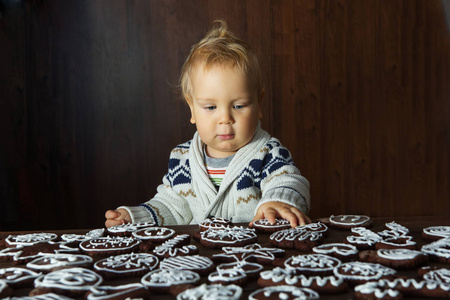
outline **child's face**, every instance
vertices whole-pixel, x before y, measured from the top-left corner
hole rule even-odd
[[[202,66],[198,66],[194,72],[191,80],[192,88],[191,98],[188,102],[191,112],[191,123],[196,124],[197,130],[202,140],[206,145],[206,150],[209,157],[221,158],[229,156],[235,153],[242,147],[246,145],[252,138],[255,132],[261,113],[259,105],[259,100],[262,95],[257,95],[256,91],[250,90],[245,76],[239,69],[225,66],[214,66],[206,72]]]

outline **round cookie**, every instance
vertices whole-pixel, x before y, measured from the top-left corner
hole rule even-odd
[[[118,278],[123,278],[138,277],[154,269],[158,266],[159,260],[156,256],[151,254],[145,253],[133,253],[129,254],[124,254],[113,256],[97,261],[94,265],[94,270],[100,274],[104,277],[109,279]]]
[[[361,252],[360,253],[359,257],[361,261],[378,263],[391,268],[398,269],[412,269],[418,267],[418,266],[427,262],[428,258],[425,254],[420,251],[407,249],[380,249],[378,250],[369,250]]]
[[[335,257],[342,261],[347,261],[354,260],[358,258],[358,250],[354,245],[343,243],[331,243],[329,244],[324,244],[314,247],[312,250],[314,253],[319,254],[327,255]]]
[[[166,258],[160,263],[160,269],[169,269],[188,270],[196,272],[200,275],[203,276],[209,273],[214,270],[214,265],[211,259],[205,256],[194,255],[192,256],[178,256]]]
[[[394,221],[388,223],[386,223],[384,227],[386,229],[377,233],[380,236],[384,239],[399,237],[406,236],[409,234],[409,229],[404,226],[399,224]]]
[[[337,258],[325,255],[319,254],[304,254],[302,255],[292,256],[285,261],[284,264],[285,268],[289,270],[295,274],[302,274],[308,276],[320,276],[333,275],[333,270],[341,265],[341,261]]]
[[[346,230],[350,230],[351,228],[358,227],[365,227],[367,228],[371,226],[373,222],[372,222],[371,218],[365,215],[333,215],[329,217],[330,225],[330,226],[337,229]]]
[[[135,232],[142,229],[155,226],[157,224],[154,222],[140,222],[136,223],[129,223],[112,226],[106,229],[106,230],[109,235],[118,236],[131,236],[133,232]]]
[[[438,240],[429,244],[422,246],[421,251],[429,255],[430,259],[438,262],[445,263],[450,263],[450,238],[444,238],[439,240]]]
[[[229,246],[243,246],[257,242],[257,236],[254,229],[247,228],[243,227],[236,227],[228,227],[212,228],[205,230],[207,231],[200,232],[200,243],[204,246],[210,248],[219,248]]]
[[[271,224],[268,219],[260,219],[253,222],[253,228],[255,228],[258,233],[272,233],[280,230],[287,229],[291,228],[290,222],[286,219],[276,218],[275,223]]]
[[[85,294],[85,299],[90,300],[111,300],[134,299],[150,299],[151,296],[150,293],[145,286],[139,283],[129,283],[131,284],[126,284],[114,286],[99,286],[93,287]]]
[[[159,244],[164,242],[168,240],[173,237],[176,233],[174,229],[167,228],[163,227],[150,227],[142,229],[136,231],[132,233],[133,237],[143,240],[150,241],[153,243]]]
[[[424,228],[422,232],[422,237],[429,240],[435,241],[444,238],[450,238],[450,226],[432,226],[430,227]]]
[[[413,239],[412,236],[408,236],[404,235],[406,236],[398,236],[394,237],[386,238],[376,243],[375,246],[376,249],[408,249],[412,250],[416,249],[416,243]]]
[[[243,270],[239,269],[217,269],[216,271],[209,274],[208,277],[208,282],[211,284],[221,284],[226,285],[231,284],[235,284],[239,286],[244,286],[247,282],[248,279],[246,274]]]
[[[9,287],[16,289],[30,287],[32,287],[34,281],[37,277],[41,276],[41,274],[25,268],[15,267],[11,267],[7,268],[0,268],[0,281],[4,281]]]
[[[199,230],[201,231],[205,231],[211,228],[229,227],[233,225],[232,224],[231,220],[223,218],[214,217],[210,217],[200,222],[199,226]]]
[[[330,276],[306,276],[302,274],[295,274],[293,270],[277,267],[273,269],[261,272],[258,281],[258,285],[262,287],[284,285],[309,288],[319,293],[332,294],[345,292],[348,288],[347,283],[341,278],[332,275]]]
[[[278,286],[272,286],[259,289],[251,293],[248,298],[250,300],[276,299],[300,299],[304,300],[313,299],[320,299],[319,294],[311,289],[305,288],[301,288],[293,286],[287,285],[280,285]]]
[[[359,250],[363,250],[374,249],[376,244],[377,243],[381,241],[382,241],[382,239],[379,235],[372,231],[363,227],[356,227],[351,229],[352,235],[346,237],[345,242],[349,244],[353,245]]]
[[[92,257],[87,255],[77,254],[50,254],[35,259],[26,264],[27,268],[37,271],[46,273],[54,271],[60,269],[64,268],[79,267],[84,267],[88,268],[92,265],[93,261]]]
[[[171,269],[157,269],[148,273],[142,277],[141,282],[144,285],[153,293],[167,293],[171,287],[178,285],[195,284],[200,281],[200,276],[195,272],[187,270]]]
[[[138,250],[142,241],[131,237],[100,237],[87,240],[80,243],[80,249],[85,253],[92,256],[97,256],[102,257],[122,254],[134,252]]]
[[[58,237],[58,235],[53,233],[28,233],[30,234],[10,235],[4,239],[4,246],[8,247],[25,246],[29,246],[34,245],[38,243],[42,243],[46,242],[55,241]]]
[[[242,270],[246,274],[248,279],[251,280],[257,279],[260,273],[263,269],[263,267],[261,264],[250,262],[243,260],[245,261],[237,261],[229,263],[225,263],[221,264],[216,267],[217,271],[222,270],[235,269]]]
[[[354,261],[356,262],[349,262],[343,263],[338,267],[333,270],[334,274],[335,275],[342,278],[346,281],[352,286],[361,284],[365,283],[369,281],[374,281],[391,276],[396,274],[396,270],[380,265],[382,264]]]
[[[85,268],[76,268],[71,268],[54,271],[52,272],[37,278],[34,282],[35,288],[31,291],[29,295],[32,296],[43,294],[51,292],[64,295],[70,297],[79,297],[83,295],[93,287],[101,284],[103,280],[102,277],[93,271]]]
[[[437,269],[431,270],[424,274],[423,277],[424,280],[430,282],[435,282],[439,283],[448,284],[450,285],[450,269],[441,268]]]
[[[281,248],[285,248],[287,249],[292,248],[296,249],[300,251],[309,252],[314,247],[322,243],[324,236],[328,230],[328,228],[325,224],[321,223],[311,223],[309,224],[295,227],[278,231],[270,235],[269,239],[271,244]]]
[[[189,245],[190,239],[190,234],[182,234],[174,237],[168,240],[161,245],[157,246],[152,252],[161,259],[169,257],[178,256],[195,255],[199,253],[197,246],[193,245]]]
[[[188,289],[181,293],[177,295],[177,300],[184,300],[207,299],[219,299],[236,300],[240,299],[242,292],[242,288],[236,285],[232,284],[228,285],[214,284],[203,284],[192,289]]]

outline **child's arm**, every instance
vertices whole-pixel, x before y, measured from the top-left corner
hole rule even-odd
[[[119,209],[115,210],[108,210],[105,214],[106,219],[105,224],[105,226],[109,228],[109,227],[113,226],[118,225],[129,223],[131,219],[128,213],[125,209]]]
[[[271,201],[263,204],[259,207],[254,218],[249,225],[251,227],[254,221],[261,219],[268,219],[270,223],[275,223],[275,218],[278,217],[284,218],[290,222],[292,228],[293,228],[299,225],[304,225],[311,222],[310,218],[295,207],[285,203],[276,201]]]

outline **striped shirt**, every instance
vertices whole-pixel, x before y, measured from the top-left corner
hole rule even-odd
[[[225,174],[228,166],[234,156],[234,155],[224,158],[212,158],[206,155],[205,150],[204,152],[204,158],[205,166],[211,181],[217,189],[219,189]]]

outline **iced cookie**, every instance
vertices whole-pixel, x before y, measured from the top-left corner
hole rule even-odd
[[[236,227],[229,227],[211,228],[204,231],[200,233],[200,243],[204,246],[210,248],[219,248],[229,246],[243,246],[257,242],[257,236],[254,229],[247,228],[243,227]]]
[[[277,218],[276,220],[275,218],[275,223],[270,223],[268,219],[263,219],[257,220],[253,223],[253,227],[255,228],[257,232],[262,233],[272,233],[280,230],[292,228],[291,227],[289,220]]]
[[[94,265],[94,270],[105,278],[111,279],[116,278],[124,278],[139,277],[154,269],[158,266],[159,260],[156,256],[151,254],[145,253],[132,253],[130,254],[124,254],[113,256],[97,261]]]
[[[92,256],[104,257],[114,255],[124,254],[126,253],[137,252],[141,243],[141,240],[130,237],[109,237],[103,237],[95,238],[84,241],[80,243],[80,249],[85,253]]]
[[[429,255],[429,256],[431,260],[443,263],[450,263],[450,238],[444,238],[439,240],[438,240],[429,244],[422,246],[421,251]]]
[[[337,258],[325,255],[319,254],[306,254],[302,255],[291,256],[284,262],[284,266],[295,274],[301,274],[309,276],[324,276],[333,274],[333,270],[341,265],[341,261]]]
[[[255,243],[241,247],[222,247],[223,253],[213,254],[213,260],[221,262],[246,261],[251,261],[256,262],[262,264],[272,264],[276,258],[284,257],[285,253],[285,250],[277,248],[269,247],[263,247],[259,244]]]
[[[7,268],[0,268],[0,281],[4,281],[9,287],[16,289],[30,287],[32,287],[35,279],[41,275],[41,274],[25,268],[15,267],[11,267]]]
[[[354,245],[343,243],[331,243],[329,244],[324,244],[314,247],[312,250],[314,253],[319,254],[327,255],[335,257],[342,261],[347,261],[354,260],[358,258],[358,250]]]
[[[169,257],[178,256],[195,255],[199,253],[197,246],[188,244],[190,243],[190,234],[182,234],[174,237],[168,240],[161,245],[155,247],[153,253],[161,259]]]
[[[131,236],[133,232],[135,232],[142,229],[155,226],[157,224],[154,222],[140,222],[136,223],[129,223],[112,226],[106,229],[106,230],[109,235],[118,236]]]
[[[114,286],[98,286],[90,288],[89,292],[86,292],[85,299],[90,300],[111,300],[134,299],[150,299],[151,297],[150,293],[145,286],[139,283],[129,283],[131,284],[126,284]]]
[[[202,221],[199,225],[199,229],[200,231],[204,231],[209,229],[211,228],[228,227],[232,226],[232,224],[231,220],[223,218],[211,217]]]
[[[203,284],[199,286],[191,289],[188,289],[181,293],[177,295],[177,300],[213,299],[219,299],[236,300],[240,299],[242,292],[242,288],[236,285],[232,284],[228,285],[214,284]]]
[[[450,238],[450,226],[432,226],[423,229],[422,236],[423,238],[434,241],[437,240],[444,238]]]
[[[374,249],[376,244],[377,243],[381,241],[382,241],[382,237],[370,230],[363,227],[356,227],[351,229],[352,235],[346,237],[345,242],[349,244],[353,245],[359,250],[365,250]]]
[[[365,215],[332,215],[329,219],[330,226],[337,229],[348,230],[355,227],[364,227],[368,228],[372,225],[372,221],[371,218]]]
[[[296,249],[300,251],[309,252],[314,247],[322,243],[324,236],[327,232],[328,228],[325,224],[321,223],[311,223],[309,224],[295,227],[278,231],[271,234],[269,239],[271,244],[281,248],[285,248],[287,249],[292,248]]]
[[[189,285],[198,283],[200,280],[200,276],[195,272],[187,270],[171,269],[157,269],[148,273],[142,277],[141,282],[144,285],[151,291],[154,293],[168,293],[170,288],[177,285]]]
[[[360,252],[359,257],[361,261],[367,262],[378,263],[391,268],[398,269],[410,269],[415,268],[424,263],[428,262],[428,258],[425,254],[420,251],[407,249],[380,249],[378,250],[369,250]]]
[[[342,264],[338,267],[333,270],[334,274],[335,275],[343,279],[353,286],[365,283],[369,281],[374,281],[388,277],[396,274],[395,270],[381,265],[376,263],[356,262],[347,262]]]
[[[78,267],[82,267],[89,268],[93,263],[93,258],[87,255],[77,254],[48,254],[35,259],[27,263],[27,268],[40,272],[48,273],[49,272],[64,268]]]
[[[133,232],[133,237],[143,240],[150,241],[155,244],[159,244],[164,242],[170,239],[171,238],[175,235],[175,230],[173,229],[162,227],[149,227]]]
[[[203,276],[213,271],[215,267],[211,259],[205,256],[194,255],[192,256],[178,256],[166,258],[160,263],[160,269],[171,269],[188,270],[193,271],[199,273],[199,275]]]
[[[294,300],[297,299],[307,300],[310,299],[320,299],[319,294],[311,289],[307,288],[301,288],[293,286],[287,285],[281,285],[277,286],[272,286],[259,289],[251,293],[248,298],[250,300],[276,299]]]

